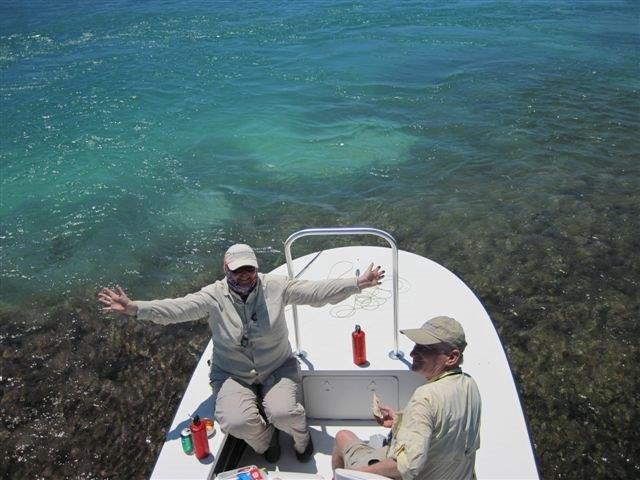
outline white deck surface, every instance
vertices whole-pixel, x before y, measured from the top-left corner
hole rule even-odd
[[[399,328],[416,328],[432,316],[447,315],[456,318],[464,327],[468,344],[464,354],[463,370],[475,378],[482,396],[481,447],[477,454],[476,471],[478,479],[522,479],[539,478],[523,414],[506,356],[490,318],[476,297],[460,279],[436,263],[408,252],[399,251]],[[378,247],[346,247],[324,251],[305,271],[301,278],[316,280],[329,278],[355,276],[356,270],[363,271],[371,261],[387,269],[387,277],[380,287],[365,290],[337,305],[328,305],[322,308],[298,307],[302,350],[309,353],[301,365],[308,375],[353,375],[368,385],[372,379],[397,373],[401,382],[396,399],[382,397],[383,403],[400,403],[396,407],[403,407],[413,389],[422,380],[415,374],[407,372],[410,359],[408,355],[413,345],[405,336],[399,335],[400,350],[405,353],[405,360],[392,359],[387,355],[393,348],[393,317],[391,285],[391,249]],[[212,405],[207,362],[211,354],[211,343],[208,344],[179,407],[151,477],[155,479],[207,479],[216,457],[203,462],[181,452],[179,431],[188,425],[188,414],[196,412],[205,417],[212,417]],[[365,439],[375,433],[386,433],[372,422],[317,420],[309,420],[317,455],[307,464],[298,464],[290,454],[290,439],[282,434],[283,459],[277,467],[261,463],[271,470],[281,470],[320,474],[325,478],[331,478],[330,455],[335,433],[342,428],[351,429]],[[359,324],[366,333],[368,366],[358,367],[352,363],[351,334],[355,324]],[[210,441],[212,452],[217,452],[224,438],[219,431]],[[297,273],[316,255],[309,255],[293,261]],[[291,310],[287,309],[291,348],[296,349]],[[336,402],[336,409],[348,408],[349,398]],[[362,405],[363,419],[369,413],[370,401]],[[245,460],[252,463],[261,460],[247,452]],[[334,382],[325,390],[340,389],[340,381]],[[286,275],[286,265],[272,272]],[[370,392],[365,391],[358,402],[370,397]],[[334,397],[342,398],[337,390]]]

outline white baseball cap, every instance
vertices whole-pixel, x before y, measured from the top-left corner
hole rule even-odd
[[[234,244],[225,252],[224,261],[230,270],[235,270],[244,266],[251,266],[258,268],[257,258],[254,251],[249,245],[243,244]]]

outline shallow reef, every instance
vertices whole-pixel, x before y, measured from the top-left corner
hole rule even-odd
[[[292,231],[309,226],[369,224],[392,232],[402,248],[429,257],[455,272],[474,290],[490,314],[503,341],[516,378],[544,478],[634,478],[640,474],[640,455],[635,428],[638,424],[640,307],[638,282],[640,277],[639,207],[632,182],[620,182],[615,190],[607,188],[608,177],[594,180],[570,175],[547,192],[537,191],[524,198],[517,188],[487,189],[484,197],[468,194],[459,182],[448,184],[446,177],[423,194],[407,197],[394,190],[394,178],[408,172],[387,170],[388,185],[365,181],[345,188],[345,210],[319,206],[317,202],[277,202],[260,209],[242,210],[240,197],[236,208],[245,213],[225,227],[226,239],[241,239],[257,247],[264,272],[284,262],[281,243]],[[62,298],[46,293],[22,305],[4,304],[0,311],[0,337],[2,344],[0,407],[1,477],[6,478],[143,478],[149,475],[175,410],[209,335],[205,321],[165,327],[102,315],[95,301],[96,288],[84,287]],[[191,276],[188,283],[126,285],[133,298],[184,295],[215,279],[226,240],[212,247],[211,264]],[[296,255],[344,243],[343,238],[322,242],[312,238],[296,248]],[[444,193],[457,188],[456,201],[446,200]],[[416,182],[430,182],[414,173]]]

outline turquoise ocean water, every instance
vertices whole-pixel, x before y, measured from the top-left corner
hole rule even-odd
[[[616,372],[630,369],[638,377],[638,324],[640,141],[640,4],[635,1],[426,1],[390,2],[322,1],[276,2],[134,1],[56,2],[4,0],[0,6],[0,239],[2,338],[7,347],[2,361],[3,473],[26,477],[38,470],[30,455],[54,455],[44,474],[60,477],[145,476],[152,465],[156,448],[207,333],[200,325],[190,333],[101,318],[92,299],[97,287],[120,283],[136,298],[183,294],[218,276],[221,252],[235,240],[255,244],[265,267],[282,263],[281,243],[293,231],[308,226],[371,225],[391,231],[405,249],[433,258],[463,277],[478,294],[497,324],[515,369],[545,477],[582,478],[587,471],[618,475],[640,472],[638,447],[624,427],[637,420],[638,381]],[[72,443],[87,434],[63,423],[90,390],[87,412],[112,415],[103,437],[131,439],[126,455],[102,454],[89,463]],[[168,388],[161,415],[143,432],[128,437],[126,410],[134,413],[151,409],[167,371],[184,375]],[[71,441],[40,440],[27,425],[26,413],[52,424]],[[162,357],[157,377],[139,378],[126,365],[153,362]],[[77,388],[33,387],[47,377],[53,386],[69,377]],[[179,354],[166,335],[177,335],[189,354]],[[132,390],[139,392],[129,404],[120,404]],[[624,358],[613,352],[622,344]]]

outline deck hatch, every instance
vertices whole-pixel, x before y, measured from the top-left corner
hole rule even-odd
[[[322,420],[372,420],[372,397],[373,391],[379,396],[383,403],[397,409],[399,397],[399,382],[397,377],[393,376],[331,375],[315,375],[303,377],[303,390],[306,413],[308,418]]]

